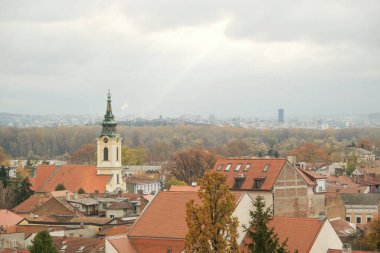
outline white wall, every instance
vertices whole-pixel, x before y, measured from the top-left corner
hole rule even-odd
[[[105,238],[105,253],[118,253],[118,252],[112,245],[108,240],[109,239]]]
[[[342,242],[333,228],[328,220],[325,220],[325,221],[310,251],[310,253],[316,253],[327,252],[328,249],[342,249]]]
[[[252,200],[250,196],[247,194],[245,192],[241,200],[233,213],[233,216],[237,217],[239,221],[238,230],[237,228],[238,236],[237,242],[239,246],[240,245],[244,238],[245,234],[244,230],[245,230],[242,226],[243,224],[247,226],[249,226],[250,217],[249,213],[253,208]]]

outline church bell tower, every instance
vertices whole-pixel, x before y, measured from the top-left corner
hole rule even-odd
[[[111,185],[106,185],[110,192],[122,187],[122,175],[121,152],[121,138],[116,129],[117,124],[115,120],[112,112],[111,99],[111,95],[108,91],[107,100],[107,104],[106,113],[102,122],[102,129],[100,134],[97,139],[97,175],[113,175]]]

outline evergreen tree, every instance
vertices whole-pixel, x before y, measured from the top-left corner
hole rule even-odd
[[[17,199],[16,197],[17,204],[18,204],[29,198],[34,192],[31,188],[32,185],[29,180],[28,177],[24,179],[21,182],[15,190],[17,194]]]
[[[222,173],[207,172],[201,180],[198,195],[201,201],[201,205],[195,205],[193,200],[186,204],[187,212],[186,222],[189,230],[185,238],[185,252],[192,252],[205,253],[212,252],[239,252],[239,247],[237,243],[237,230],[238,222],[237,218],[232,216],[235,206],[235,197],[230,193],[226,184],[226,178]]]
[[[243,225],[244,228],[248,236],[248,240],[244,242],[249,252],[254,253],[285,253],[289,252],[286,247],[287,240],[280,242],[278,235],[274,232],[274,228],[268,228],[267,224],[272,217],[272,211],[269,207],[265,209],[265,202],[261,196],[257,196],[253,203],[255,210],[250,212],[251,221],[249,223],[249,227]]]
[[[0,179],[2,182],[4,188],[6,188],[8,186],[9,182],[9,176],[7,171],[4,166],[1,166],[0,171]]]
[[[36,235],[32,241],[32,245],[28,247],[29,251],[32,253],[56,253],[57,251],[53,244],[52,238],[48,232],[46,231],[41,231]]]
[[[85,194],[86,193],[84,189],[81,187],[80,187],[78,191],[78,194]]]

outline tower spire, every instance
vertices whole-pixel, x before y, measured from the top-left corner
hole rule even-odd
[[[111,100],[112,102],[110,90],[108,90],[107,99],[106,115],[105,113],[104,118],[104,119],[102,123],[102,130],[100,136],[100,137],[105,136],[114,137],[119,136],[119,135],[116,130],[117,123],[116,122],[114,119],[114,116],[112,112],[112,109]]]

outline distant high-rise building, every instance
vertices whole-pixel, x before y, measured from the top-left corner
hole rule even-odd
[[[280,108],[278,111],[278,122],[280,123],[284,123],[284,109]]]

